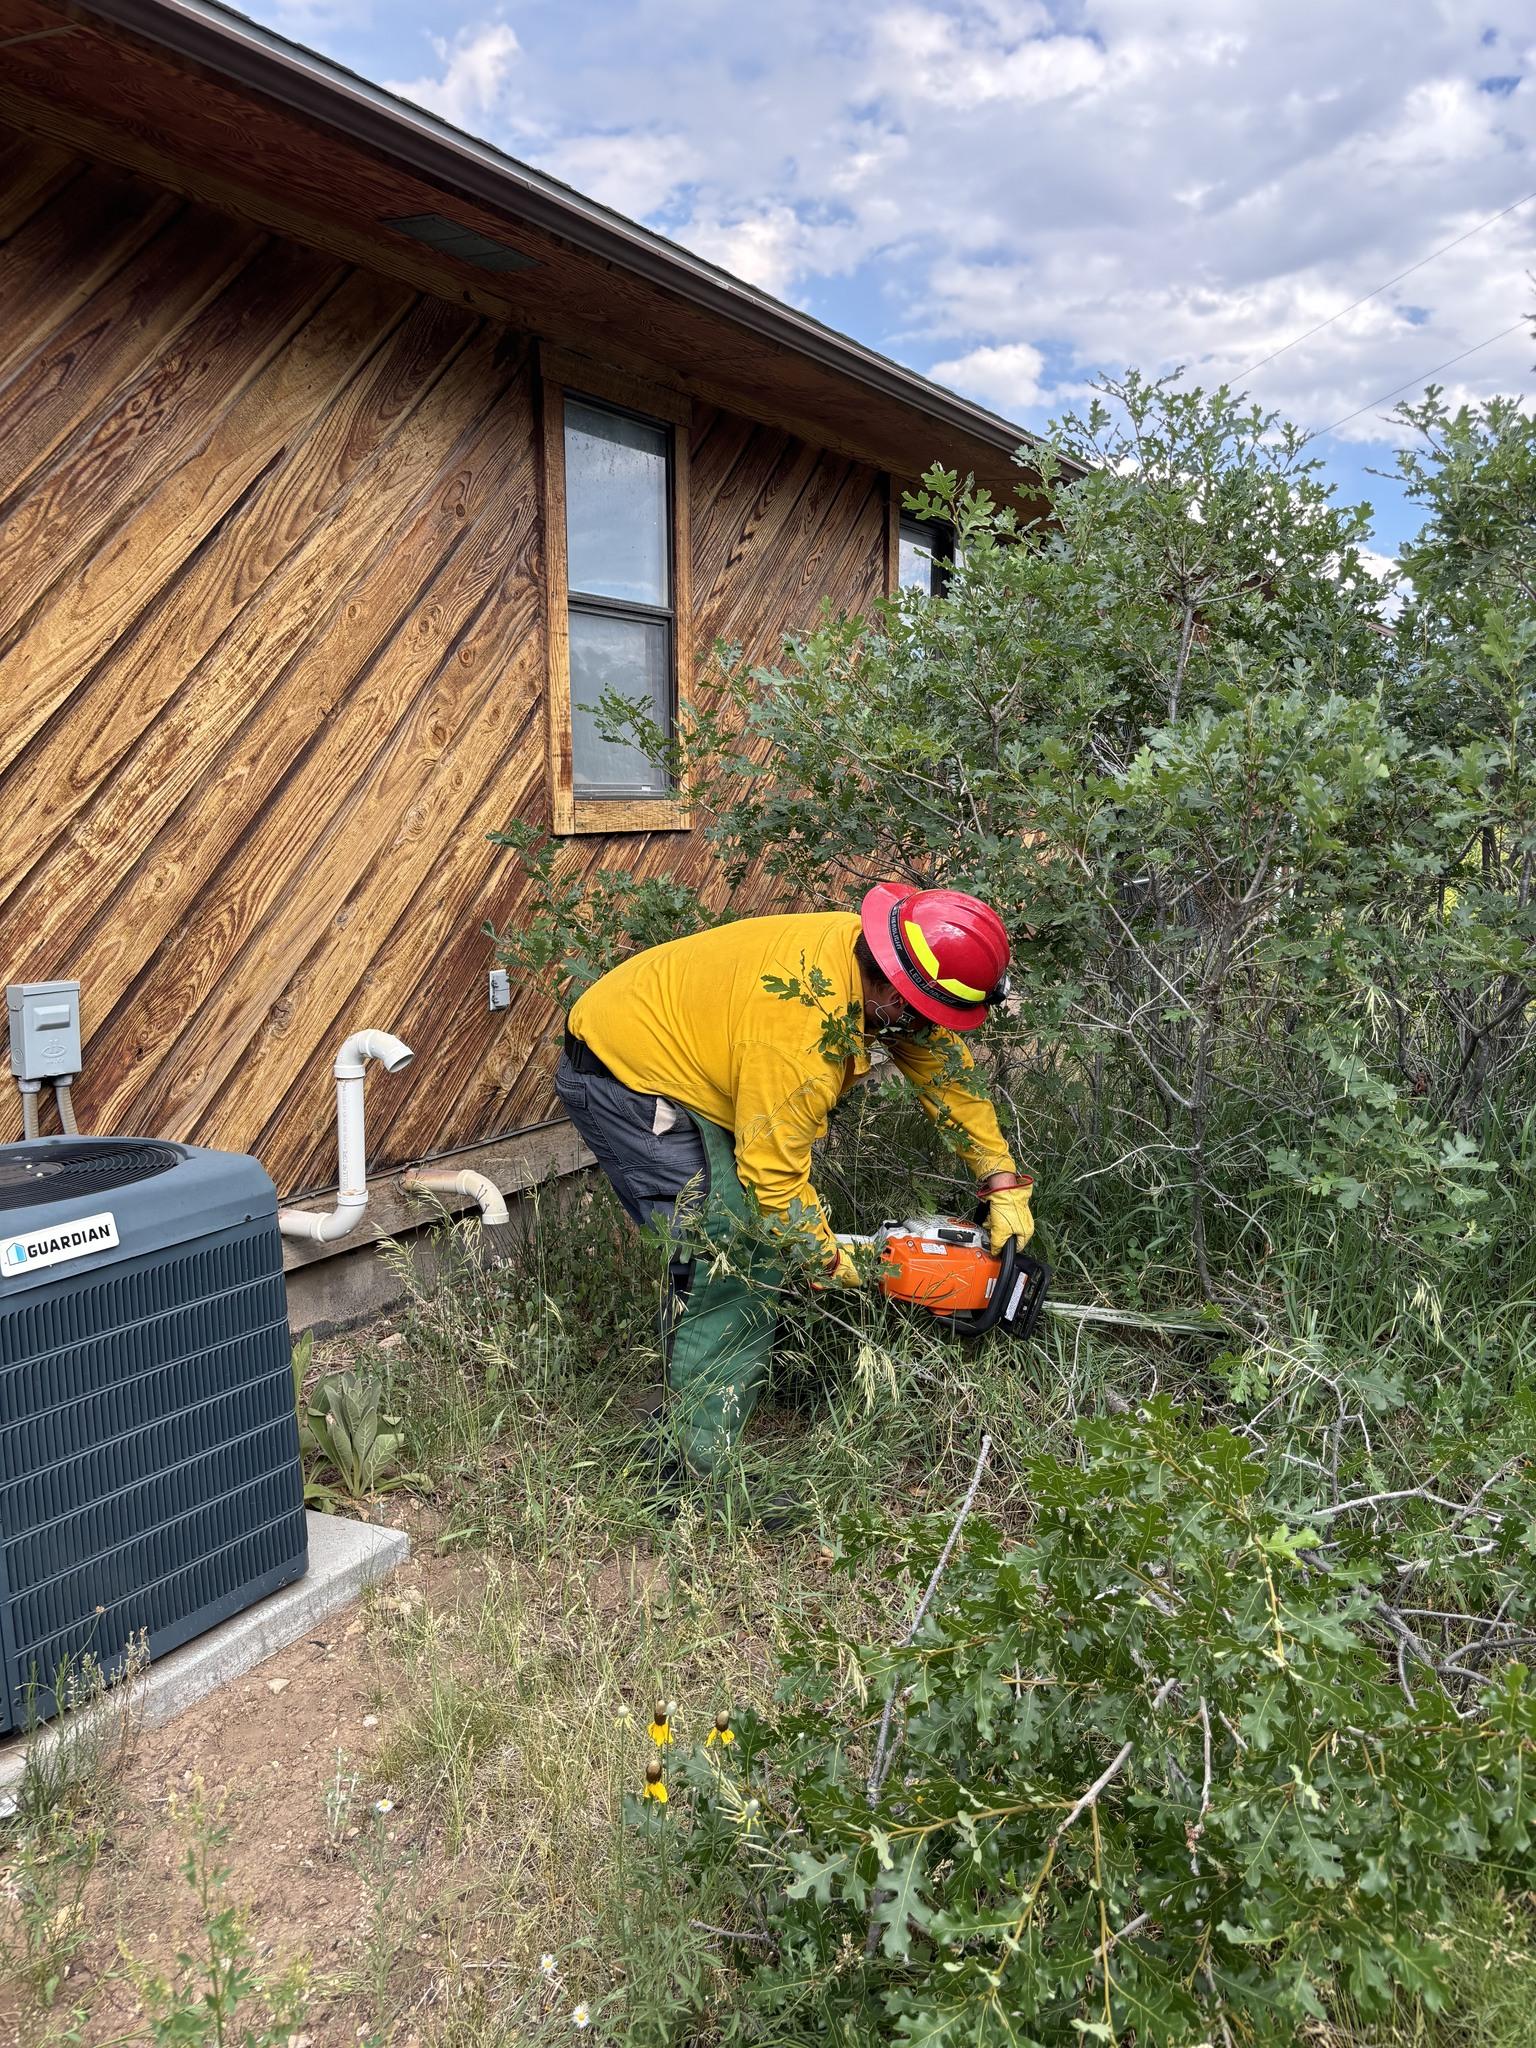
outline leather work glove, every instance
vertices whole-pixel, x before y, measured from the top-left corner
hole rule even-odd
[[[987,1216],[990,1250],[999,1255],[1010,1238],[1021,1252],[1026,1248],[1035,1228],[1031,1208],[1033,1181],[1021,1175],[1013,1186],[984,1189],[980,1192],[988,1205]]]
[[[836,1287],[845,1288],[859,1288],[862,1284],[862,1275],[856,1262],[848,1250],[839,1246],[835,1261],[831,1261],[824,1270],[824,1276],[812,1282],[812,1287],[818,1291]]]

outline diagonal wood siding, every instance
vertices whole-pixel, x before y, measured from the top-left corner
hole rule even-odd
[[[396,1030],[417,1049],[414,1068],[370,1083],[370,1151],[380,1167],[487,1140],[551,1115],[547,1007],[525,995],[502,1017],[485,1010],[483,920],[516,916],[513,871],[483,836],[512,817],[548,817],[535,349],[528,336],[0,128],[0,980],[80,978],[87,1059],[77,1098],[84,1125],[256,1151],[285,1194],[325,1185],[334,1175],[329,1058],[345,1032],[366,1023]],[[881,589],[886,491],[876,471],[730,414],[697,408],[691,436],[695,645],[722,637],[763,659],[830,596],[856,609]],[[697,873],[698,843],[660,833],[575,842],[573,862]],[[16,1099],[0,1091],[0,1139],[20,1135]]]

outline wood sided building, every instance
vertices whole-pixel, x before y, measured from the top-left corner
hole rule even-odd
[[[575,1156],[552,1094],[548,1006],[524,992],[504,1014],[488,1009],[486,919],[516,919],[515,868],[485,837],[514,817],[549,823],[579,866],[698,874],[686,801],[575,712],[612,681],[668,714],[717,637],[765,660],[827,600],[859,610],[899,579],[901,490],[936,459],[1011,493],[1021,433],[579,195],[207,0],[0,0],[0,981],[79,979],[86,1043],[76,1098],[82,1129],[156,1135],[256,1153],[287,1198],[335,1183],[331,1056],[363,1024],[395,1031],[417,1052],[410,1070],[369,1081],[370,1172],[383,1177],[374,1235],[407,1219],[389,1176],[441,1154],[514,1186]],[[0,1093],[0,1141],[21,1134],[16,1096]]]

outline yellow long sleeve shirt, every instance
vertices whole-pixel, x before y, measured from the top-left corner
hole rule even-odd
[[[870,1066],[855,945],[861,925],[856,913],[838,912],[747,919],[642,951],[610,971],[580,997],[570,1012],[570,1029],[631,1089],[666,1098],[733,1132],[738,1171],[765,1211],[784,1216],[796,1204],[830,1255],[836,1249],[830,1226],[811,1180],[811,1146],[825,1134],[830,1110]],[[937,1028],[923,1039],[881,1038],[928,1114],[956,1127],[951,1136],[978,1178],[1015,1167],[990,1102],[954,1075],[955,1064],[967,1073],[974,1063],[961,1038]],[[849,1020],[852,1055],[829,1057],[823,1046],[823,1026]],[[813,1008],[765,988],[765,977],[821,989]]]

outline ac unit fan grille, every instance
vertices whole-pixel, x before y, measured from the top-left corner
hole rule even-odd
[[[6,1146],[0,1159],[0,1211],[101,1194],[155,1177],[171,1169],[185,1156],[176,1146],[159,1141],[106,1141],[60,1144],[50,1141]]]

